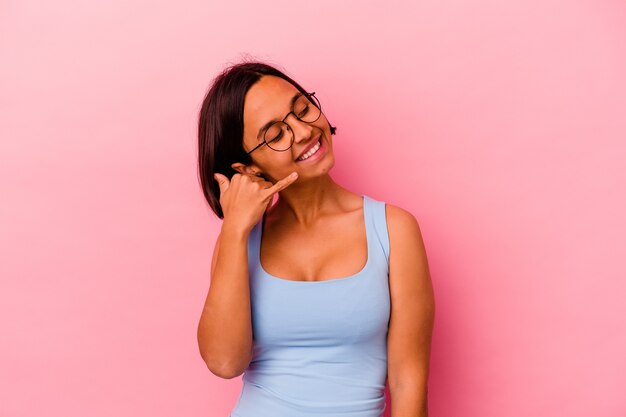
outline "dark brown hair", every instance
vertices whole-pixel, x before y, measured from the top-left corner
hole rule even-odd
[[[211,208],[221,220],[225,218],[219,200],[220,191],[217,181],[213,178],[216,172],[224,175],[230,179],[237,171],[232,168],[231,164],[238,162],[248,165],[252,162],[252,157],[248,155],[243,147],[243,130],[244,99],[248,90],[264,75],[271,75],[282,78],[290,83],[302,93],[308,93],[298,83],[284,73],[269,64],[257,61],[250,61],[228,66],[214,79],[203,101],[199,115],[198,132],[198,173],[204,196]],[[335,135],[336,127],[330,125],[330,134]]]

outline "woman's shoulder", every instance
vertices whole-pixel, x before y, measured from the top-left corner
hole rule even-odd
[[[401,227],[404,226],[410,226],[411,223],[417,223],[417,219],[415,217],[410,211],[399,206],[388,202],[385,200],[367,195],[365,196],[378,203],[384,204],[387,221],[396,224]]]
[[[399,247],[413,247],[417,244],[422,245],[422,235],[420,226],[418,221],[414,214],[409,210],[394,204],[385,203],[386,210],[386,216],[389,238],[392,246]]]
[[[386,215],[389,222],[396,224],[401,227],[404,226],[406,227],[411,225],[417,223],[417,219],[410,211],[399,206],[385,201]]]

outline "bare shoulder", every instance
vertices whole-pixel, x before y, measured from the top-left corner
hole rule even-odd
[[[391,241],[397,242],[396,246],[405,242],[409,243],[418,241],[422,242],[421,230],[417,219],[411,212],[393,204],[385,203],[386,211],[387,223],[390,241],[392,245]]]
[[[421,229],[418,221],[414,215],[409,211],[392,204],[386,204],[386,211],[390,248],[389,265],[390,263],[390,282],[398,284],[406,280],[415,281],[413,280],[430,281],[427,255]]]

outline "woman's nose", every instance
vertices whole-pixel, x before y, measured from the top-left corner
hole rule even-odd
[[[296,142],[305,141],[309,139],[312,135],[313,127],[309,124],[300,120],[294,117],[290,120],[289,125],[293,131],[294,135],[294,141]]]

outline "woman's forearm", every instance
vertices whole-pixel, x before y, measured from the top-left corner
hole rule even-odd
[[[406,385],[394,388],[390,388],[391,398],[391,417],[428,417],[427,394],[427,387],[422,388],[418,386]]]

